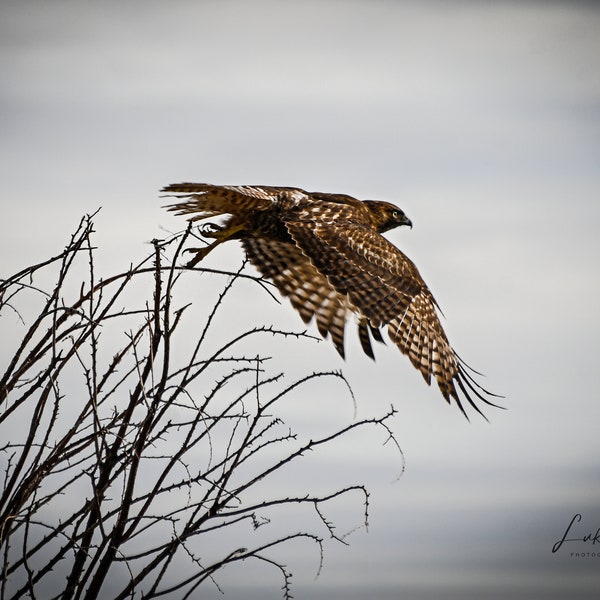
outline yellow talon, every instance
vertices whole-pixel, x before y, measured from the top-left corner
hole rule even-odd
[[[186,264],[186,268],[191,268],[195,266],[199,262],[219,243],[217,242],[214,243],[202,248],[188,248],[183,251],[188,252],[192,252],[196,255]]]
[[[211,244],[202,248],[189,248],[184,251],[188,252],[192,252],[196,254],[186,265],[187,268],[191,268],[207,256],[209,252],[213,250],[217,246],[233,237],[238,233],[244,230],[244,224],[239,224],[226,229],[203,230],[200,234],[204,237],[214,238],[216,240]]]

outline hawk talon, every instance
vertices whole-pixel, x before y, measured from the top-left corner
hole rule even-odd
[[[195,256],[186,264],[186,268],[191,268],[206,257],[206,255],[210,252],[217,246],[228,240],[233,236],[244,230],[244,226],[240,224],[229,228],[216,225],[212,223],[207,223],[200,227],[203,238],[204,237],[214,238],[216,240],[205,247],[199,248],[189,248],[184,251],[195,252]]]
[[[209,246],[201,248],[187,248],[183,249],[183,252],[190,252],[197,253],[202,252],[208,248]]]
[[[223,231],[224,227],[217,225],[218,224],[207,222],[209,223],[204,223],[199,226],[201,237],[218,237],[219,232]]]
[[[195,254],[193,258],[188,261],[185,266],[187,268],[191,268],[195,266],[199,262],[205,258],[208,253],[212,250],[214,244],[213,244],[200,248],[187,248],[182,251],[187,252],[191,252]]]

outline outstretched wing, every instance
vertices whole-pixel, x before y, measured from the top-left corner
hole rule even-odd
[[[474,395],[488,404],[494,404],[485,396],[493,396],[476,383],[450,345],[440,321],[435,300],[414,264],[397,248],[377,232],[359,224],[302,220],[286,223],[292,237],[304,254],[308,256],[318,271],[341,296],[347,296],[350,306],[355,308],[364,329],[366,321],[373,328],[387,327],[389,337],[421,373],[428,384],[435,379],[445,399],[449,402],[452,398],[465,414],[458,391],[462,391],[468,402],[481,414],[473,399]]]
[[[244,238],[242,244],[248,258],[264,277],[270,279],[276,286],[282,295],[288,297],[293,306],[299,313],[305,323],[310,322],[314,316],[320,334],[326,338],[329,333],[338,352],[344,357],[344,333],[347,316],[353,309],[349,304],[347,297],[340,295],[324,276],[318,271],[303,252],[297,247],[291,244],[263,238]]]
[[[356,307],[352,306],[347,296],[339,293],[324,275],[319,272],[303,252],[296,246],[286,243],[260,238],[244,238],[242,244],[248,258],[264,277],[272,281],[283,296],[288,297],[293,307],[297,310],[304,322],[308,323],[314,318],[320,334],[326,339],[329,334],[340,356],[345,356],[344,343],[345,325],[350,314],[357,313]],[[379,330],[371,326],[367,319],[359,317],[358,327],[359,339],[364,352],[370,357],[374,358],[371,342],[371,338],[383,343]]]

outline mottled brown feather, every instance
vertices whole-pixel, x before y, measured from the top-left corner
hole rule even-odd
[[[300,249],[291,244],[262,238],[246,238],[241,242],[249,259],[264,277],[273,281],[282,295],[288,297],[294,307],[300,314],[304,322],[308,323],[316,316],[317,328],[323,337],[330,335],[335,346],[339,353],[344,357],[344,331],[348,313],[351,309],[346,298],[337,292]]]
[[[374,356],[371,339],[383,342],[379,328],[387,328],[390,339],[421,373],[428,385],[434,378],[444,398],[449,402],[453,399],[466,416],[459,392],[480,413],[476,399],[495,406],[490,398],[496,396],[481,388],[451,346],[441,324],[436,301],[411,260],[380,233],[410,222],[398,207],[386,202],[361,201],[344,194],[310,193],[298,188],[259,186],[216,186],[208,184],[185,183],[169,185],[161,191],[175,195],[180,201],[167,208],[194,221],[224,214],[230,215],[214,245],[228,239],[240,239],[248,258],[264,277],[273,281],[282,295],[287,297],[306,323],[314,319],[322,337],[330,336],[338,352],[344,357],[344,327],[351,314],[356,315],[359,339],[363,350],[370,357]]]

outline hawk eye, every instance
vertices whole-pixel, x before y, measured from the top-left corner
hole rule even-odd
[[[392,216],[394,219],[398,219],[400,216],[400,215],[399,211],[395,210],[393,211],[392,212]]]

